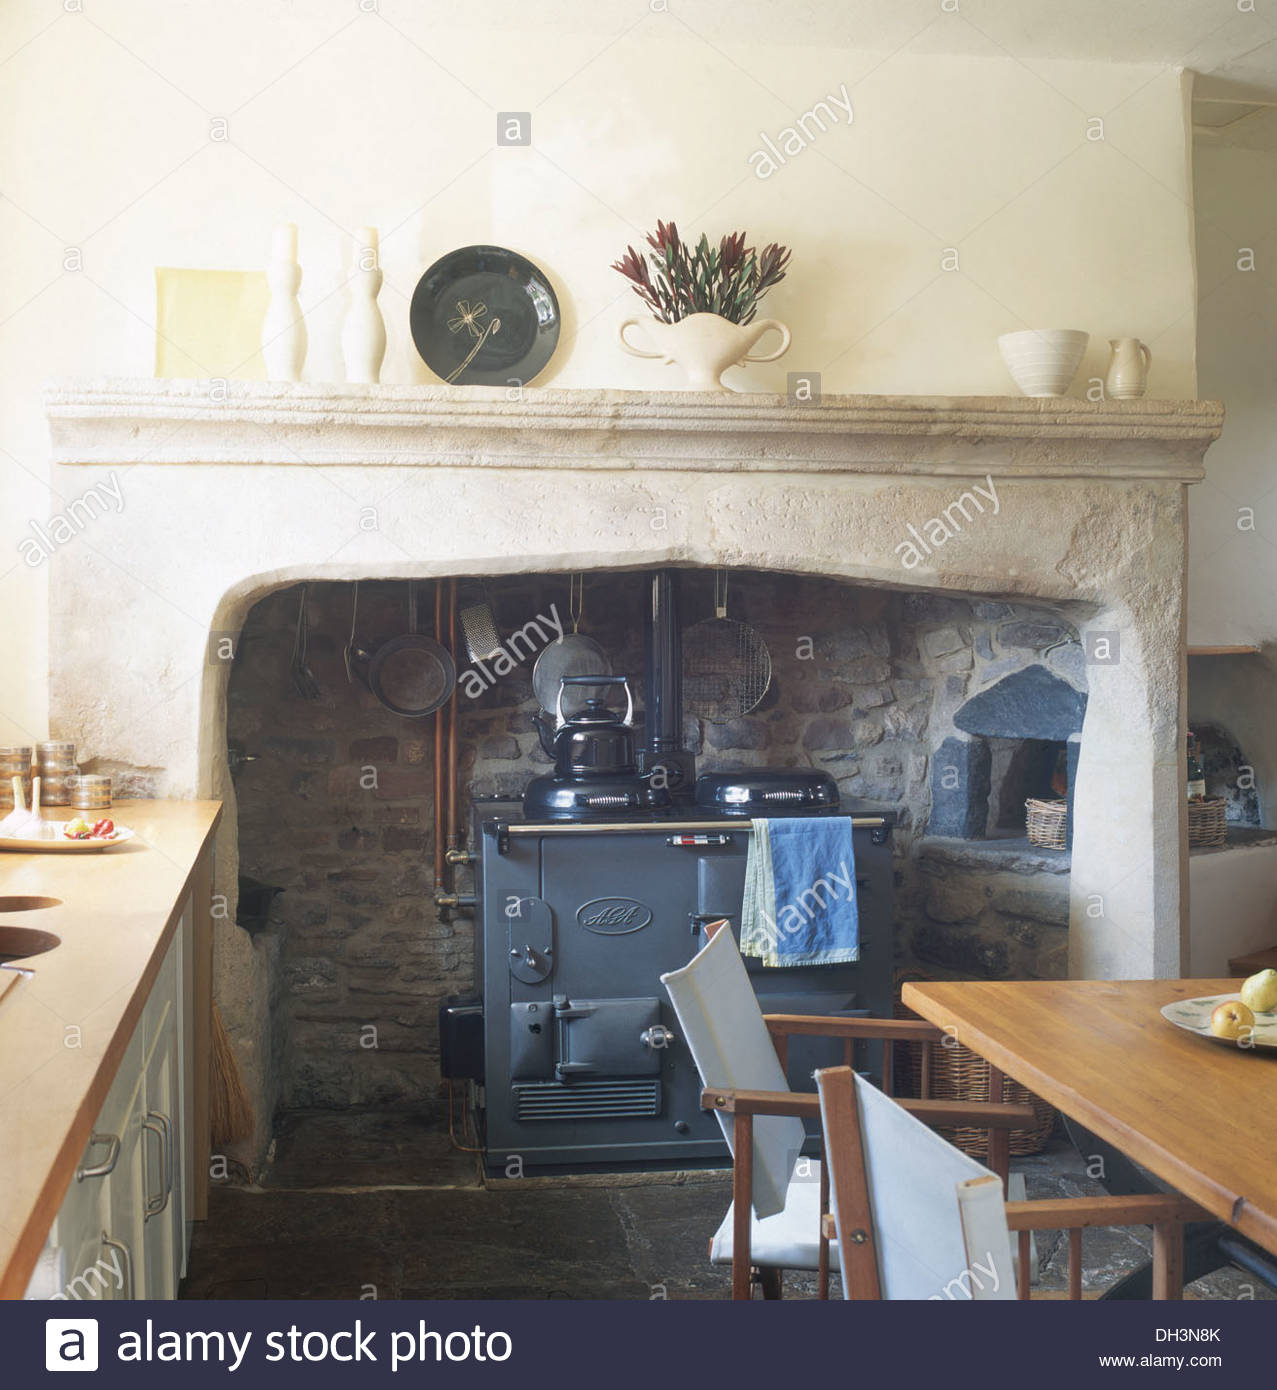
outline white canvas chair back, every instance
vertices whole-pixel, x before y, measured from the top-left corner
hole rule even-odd
[[[997,1176],[946,1141],[872,1085],[851,1073],[860,1120],[861,1140],[882,1298],[894,1300],[1015,1300],[1016,1284],[1001,1184]],[[831,1202],[838,1227],[844,1294],[849,1288],[847,1261],[851,1243],[838,1218],[838,1176],[842,1163],[855,1163],[857,1156],[835,1141],[830,1122],[830,1085],[847,1083],[847,1069],[816,1072],[826,1136],[825,1162],[830,1166]]]
[[[731,929],[719,929],[687,966],[661,976],[705,1088],[786,1091],[790,1090]],[[787,1190],[806,1134],[802,1122],[794,1118],[760,1116],[754,1120],[753,1207],[760,1220],[784,1210]],[[718,1118],[731,1152],[735,1155],[734,1118],[720,1113]]]

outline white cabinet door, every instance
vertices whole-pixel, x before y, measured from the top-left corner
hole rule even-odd
[[[171,1010],[159,1034],[145,1071],[143,1132],[144,1261],[146,1273],[145,1298],[175,1299],[181,1274],[184,1237],[180,1183],[182,1157],[177,1089],[177,1034]]]
[[[121,1133],[121,1146],[118,1162],[107,1178],[107,1220],[102,1235],[105,1259],[119,1265],[123,1273],[121,1285],[113,1296],[118,1299],[132,1299],[145,1297],[147,1275],[143,1242],[144,1195],[143,1190],[145,1094],[141,1069],[132,1075],[134,1084]]]
[[[142,1062],[142,1035],[136,1029],[124,1054],[116,1078],[98,1115],[92,1137],[82,1153],[75,1173],[50,1232],[35,1281],[39,1297],[59,1296],[71,1302],[127,1297],[131,1272],[128,1253],[108,1246],[103,1240],[111,1224],[111,1184],[119,1178],[121,1164],[126,1163],[125,1146],[132,1107],[140,1077]]]
[[[95,1123],[94,1132],[53,1224],[27,1297],[71,1300],[175,1298],[189,1247],[191,1210],[193,1095],[187,1072],[192,1061],[193,975],[189,936],[195,922],[189,900],[182,908],[181,921]]]

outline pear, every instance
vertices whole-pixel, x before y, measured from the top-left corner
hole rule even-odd
[[[1255,1020],[1252,1012],[1245,1004],[1233,999],[1226,999],[1214,1008],[1209,1023],[1210,1030],[1215,1036],[1232,1040],[1247,1038],[1251,1036]]]
[[[1245,980],[1240,989],[1240,1000],[1255,1012],[1269,1012],[1277,1010],[1277,970],[1269,968],[1261,971]]]

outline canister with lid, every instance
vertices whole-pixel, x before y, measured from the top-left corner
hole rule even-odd
[[[47,741],[36,745],[37,771],[42,780],[42,805],[71,805],[75,780],[78,776],[74,743],[63,741]]]

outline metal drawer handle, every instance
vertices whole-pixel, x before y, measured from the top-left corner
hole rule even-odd
[[[115,1168],[121,1149],[121,1139],[117,1134],[95,1133],[90,1136],[89,1147],[104,1144],[108,1146],[107,1157],[97,1166],[82,1166],[77,1169],[76,1178],[77,1182],[109,1175]]]
[[[144,1211],[144,1221],[160,1214],[167,1208],[172,1192],[172,1146],[170,1122],[167,1116],[159,1112],[148,1112],[142,1123],[142,1128],[160,1138],[161,1150],[162,1192],[155,1196],[146,1195]]]
[[[102,1243],[107,1247],[121,1252],[123,1264],[128,1273],[128,1291],[127,1298],[132,1301],[135,1297],[133,1263],[130,1250],[126,1242],[113,1240],[104,1229],[101,1236]]]
[[[165,1129],[167,1142],[166,1193],[171,1196],[175,1181],[176,1157],[176,1144],[174,1138],[174,1126],[169,1116],[165,1113],[159,1111],[159,1117]]]

